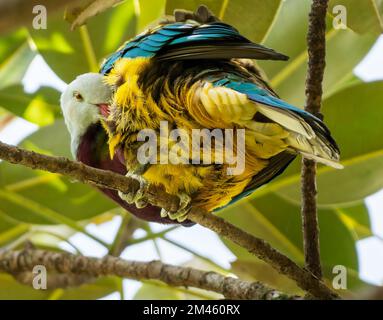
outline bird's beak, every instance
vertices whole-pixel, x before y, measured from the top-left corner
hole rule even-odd
[[[110,112],[109,108],[109,104],[105,103],[104,103],[97,104],[98,107],[103,117],[107,118],[109,116]]]

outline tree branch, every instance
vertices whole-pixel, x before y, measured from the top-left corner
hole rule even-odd
[[[16,117],[12,114],[10,113],[8,114],[7,114],[0,118],[0,132],[4,129],[5,129],[7,125],[11,123],[15,118]]]
[[[85,284],[94,282],[97,279],[93,276],[91,276],[84,274],[65,273],[67,274],[60,273],[62,274],[48,274],[47,283],[47,290],[61,289],[65,289],[73,287],[78,287]],[[18,282],[24,285],[32,286],[33,280],[36,275],[29,271],[23,271],[19,272],[9,272]]]
[[[320,113],[321,102],[322,98],[322,84],[325,65],[325,38],[326,24],[325,20],[328,4],[328,0],[313,0],[311,10],[309,17],[309,26],[307,38],[309,59],[308,62],[308,72],[306,82],[306,105],[305,110],[309,111],[319,118],[323,118]],[[320,257],[319,230],[317,212],[316,197],[317,193],[316,182],[316,164],[313,160],[303,159],[302,164],[301,178],[302,186],[302,206],[301,210],[304,245],[305,260],[306,268],[319,278],[323,277],[322,276]]]
[[[93,0],[93,2],[90,2],[83,10],[79,12],[75,19],[72,23],[71,28],[72,31],[76,29],[76,28],[85,24],[88,19],[97,15],[118,4],[125,0]]]
[[[225,237],[244,248],[259,258],[268,263],[278,271],[292,279],[302,288],[317,298],[326,299],[333,299],[339,297],[315,276],[310,272],[301,268],[293,261],[273,248],[265,241],[255,237],[220,218],[203,210],[196,208],[192,208],[188,216],[190,220],[195,222],[218,233],[220,236]],[[8,145],[0,142],[0,158],[14,164],[20,164],[34,169],[38,169],[65,175],[81,182],[97,186],[121,191],[127,193],[138,190],[140,184],[136,180],[108,171],[98,169],[61,157],[54,157],[40,154],[13,146]],[[176,211],[179,204],[179,198],[164,192],[163,188],[159,188],[154,186],[150,186],[146,194],[150,204],[164,208],[169,211]]]
[[[49,289],[66,287],[79,284],[93,277],[106,276],[117,276],[137,280],[149,279],[154,280],[159,280],[169,285],[174,286],[194,287],[219,293],[228,299],[264,299],[268,300],[291,299],[298,299],[298,297],[284,294],[270,288],[258,282],[251,283],[231,277],[226,277],[215,272],[208,272],[188,267],[181,267],[165,264],[159,261],[143,262],[124,260],[116,257],[108,256],[101,258],[94,258],[74,255],[67,253],[60,253],[34,249],[29,249],[21,251],[0,250],[0,271],[12,274],[22,283],[31,285],[33,277],[31,272],[36,265],[44,265],[48,271],[56,272],[47,274],[47,284]]]
[[[108,255],[110,256],[119,257],[120,255],[127,246],[132,238],[133,233],[142,225],[142,222],[135,218],[134,216],[126,214],[122,220],[120,228],[117,233],[115,240],[110,248]],[[93,276],[81,274],[68,273],[66,274],[51,274],[47,282],[47,288],[52,289],[74,287],[80,286],[84,284],[93,282],[97,279]],[[13,272],[14,278],[19,282],[26,285],[31,285],[34,275],[28,271],[24,271],[20,272]],[[32,242],[27,241],[25,244],[25,251],[29,252],[36,249]]]
[[[358,298],[358,299],[363,300],[383,300],[383,287],[381,286],[374,289],[372,289],[369,291],[362,293]]]

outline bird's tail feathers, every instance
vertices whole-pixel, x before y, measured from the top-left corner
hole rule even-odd
[[[328,140],[324,140],[323,137],[318,136],[318,135],[313,138],[309,139],[298,134],[290,133],[289,137],[287,138],[287,142],[295,151],[299,153],[304,157],[334,168],[338,169],[342,169],[343,167],[339,162],[339,152],[330,144]]]
[[[328,166],[332,167],[336,169],[342,169],[345,167],[337,161],[326,158],[321,157],[316,155],[300,151],[300,154],[305,158],[316,161],[316,162],[321,163]]]
[[[257,107],[258,111],[271,120],[274,121],[289,131],[289,135],[285,141],[295,152],[299,153],[306,158],[314,160],[318,162],[341,170],[343,167],[339,162],[339,149],[331,135],[329,130],[321,120],[307,113],[299,113],[293,110],[284,109],[265,105],[258,104]]]

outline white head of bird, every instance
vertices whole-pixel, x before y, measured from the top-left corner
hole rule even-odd
[[[70,83],[62,94],[60,102],[65,121],[71,136],[71,150],[74,157],[76,156],[78,146],[81,138],[92,124],[97,123],[100,119],[101,116],[100,107],[110,102],[112,95],[112,91],[111,87],[104,83],[104,76],[97,73],[87,73],[78,76],[75,80]]]

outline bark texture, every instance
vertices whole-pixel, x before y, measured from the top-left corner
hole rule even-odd
[[[319,118],[323,118],[320,112],[322,97],[322,84],[325,66],[326,42],[325,36],[326,26],[325,20],[328,4],[328,0],[313,0],[309,17],[309,27],[307,36],[308,50],[308,72],[306,82],[306,104],[305,109]],[[316,164],[313,160],[303,159],[302,164],[301,178],[302,186],[302,204],[301,209],[305,259],[306,268],[319,278],[322,278],[322,272],[320,258],[319,230],[317,212],[317,205],[316,200],[317,196],[316,175]]]
[[[182,267],[165,264],[159,261],[143,262],[124,260],[120,258],[109,256],[102,258],[94,258],[74,255],[67,253],[58,253],[34,249],[29,249],[22,251],[0,251],[0,271],[12,274],[22,283],[31,285],[33,278],[32,269],[37,265],[45,266],[47,270],[47,287],[50,289],[76,286],[95,277],[112,275],[135,280],[158,280],[172,286],[194,287],[211,291],[221,294],[228,299],[265,299],[269,300],[288,299],[298,299],[299,297],[286,295],[270,288],[258,282],[247,282],[231,277],[226,277],[215,272],[208,272],[188,267]]]

